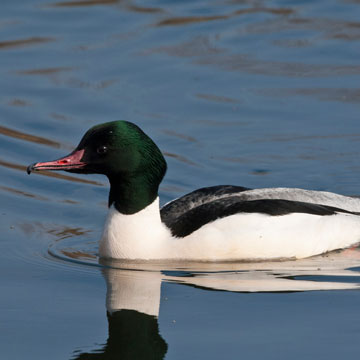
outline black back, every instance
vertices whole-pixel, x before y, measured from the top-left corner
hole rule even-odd
[[[192,209],[215,200],[227,197],[236,195],[236,194],[250,189],[245,187],[228,185],[221,185],[209,187],[201,188],[185,195],[165,205],[161,210],[161,219],[169,228],[172,223],[177,221],[177,219]]]
[[[162,220],[171,231],[173,236],[180,237],[184,237],[189,235],[204,225],[217,219],[240,213],[257,213],[266,214],[272,216],[280,216],[292,213],[304,213],[322,216],[327,216],[339,213],[358,214],[334,207],[295,201],[275,199],[244,200],[244,197],[237,196],[235,194],[249,189],[240,187],[220,186],[215,187],[200,189],[168,204],[161,211],[161,216]]]

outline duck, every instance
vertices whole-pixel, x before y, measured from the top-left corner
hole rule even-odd
[[[108,201],[108,211],[99,245],[99,257],[106,259],[137,260],[233,261],[250,261],[305,258],[356,245],[360,242],[360,199],[323,191],[316,191],[293,188],[269,188],[255,189],[232,185],[222,185],[200,188],[159,207],[159,186],[165,175],[167,166],[164,156],[155,142],[135,124],[124,120],[119,120],[96,125],[87,131],[76,148],[68,155],[53,161],[34,163],[28,166],[27,172],[47,170],[84,174],[103,174],[108,178],[110,186]]]

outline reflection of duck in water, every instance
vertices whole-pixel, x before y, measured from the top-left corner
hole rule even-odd
[[[90,353],[82,353],[73,358],[79,360],[91,359],[108,360],[113,359],[136,360],[158,360],[163,359],[167,351],[167,345],[163,338],[159,335],[158,317],[160,301],[161,274],[156,272],[127,271],[112,269],[104,269],[103,273],[105,277],[107,285],[107,293],[106,300],[107,306],[108,330],[108,339],[103,348]]]
[[[204,289],[237,292],[285,292],[300,291],[358,289],[359,272],[346,269],[342,266],[358,265],[359,257],[353,258],[337,254],[321,259],[314,258],[297,261],[247,264],[241,263],[211,264],[211,272],[206,271],[210,266],[203,263],[191,263],[192,268],[187,268],[181,262],[181,272],[175,263],[167,265],[170,270],[163,272],[158,271],[165,265],[122,263],[111,261],[106,261],[103,265],[114,266],[102,269],[107,285],[106,303],[108,323],[108,340],[102,348],[89,353],[81,353],[77,351],[73,359],[81,360],[132,359],[140,360],[153,359],[163,359],[167,351],[167,345],[159,332],[158,318],[160,306],[162,281],[170,281]],[[343,283],[337,281],[339,279],[349,279]],[[123,270],[128,267],[137,270]],[[120,266],[124,269],[116,269],[115,266]],[[334,275],[336,281],[331,281]],[[191,313],[191,308],[187,310]]]
[[[252,190],[235,186],[217,186],[197,190],[166,205],[159,212],[158,188],[166,170],[166,162],[160,151],[153,141],[134,124],[122,120],[94,126],[86,133],[77,147],[70,155],[55,161],[34,164],[28,167],[28,172],[35,170],[63,170],[79,173],[99,173],[108,176],[111,185],[109,199],[110,208],[99,250],[100,256],[105,258],[128,259],[240,260],[245,259],[302,258],[341,248],[347,247],[360,241],[360,200],[325,192],[311,191],[284,188]]]

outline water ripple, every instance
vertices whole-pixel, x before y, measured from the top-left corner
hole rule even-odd
[[[237,292],[270,292],[359,289],[360,285],[360,276],[359,272],[360,260],[360,248],[348,249],[306,259],[289,261],[253,262],[197,262],[164,260],[158,261],[136,261],[99,259],[97,253],[97,241],[82,241],[78,236],[70,236],[52,243],[49,249],[49,254],[59,261],[69,262],[81,266],[102,267],[124,271],[132,271],[161,272],[162,281],[179,283],[207,289]]]
[[[55,148],[59,148],[64,147],[58,142],[42,137],[30,134],[17,130],[6,127],[0,125],[0,134],[6,136],[26,141],[40,144]]]
[[[55,39],[54,38],[42,37],[31,37],[29,38],[20,39],[14,40],[5,40],[0,42],[0,50],[4,50],[16,48],[21,48],[27,46],[37,45],[55,41]]]

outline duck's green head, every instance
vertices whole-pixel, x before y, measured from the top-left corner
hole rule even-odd
[[[91,173],[104,174],[109,178],[111,186],[109,204],[115,203],[116,208],[125,210],[121,212],[129,213],[138,211],[156,198],[159,185],[166,172],[166,162],[161,152],[154,142],[135,124],[125,121],[114,121],[95,126],[88,130],[74,151],[69,155],[54,161],[36,163],[28,166],[28,172],[42,170],[64,170],[70,172],[87,174]],[[125,204],[125,206],[118,205],[121,203]]]
[[[72,169],[68,171],[95,173],[103,174],[108,176],[121,175],[134,176],[143,173],[152,174],[163,177],[166,170],[166,164],[161,152],[154,142],[135,124],[125,121],[114,121],[95,126],[88,130],[80,142],[75,151],[84,151],[81,161],[87,164],[84,168]]]

